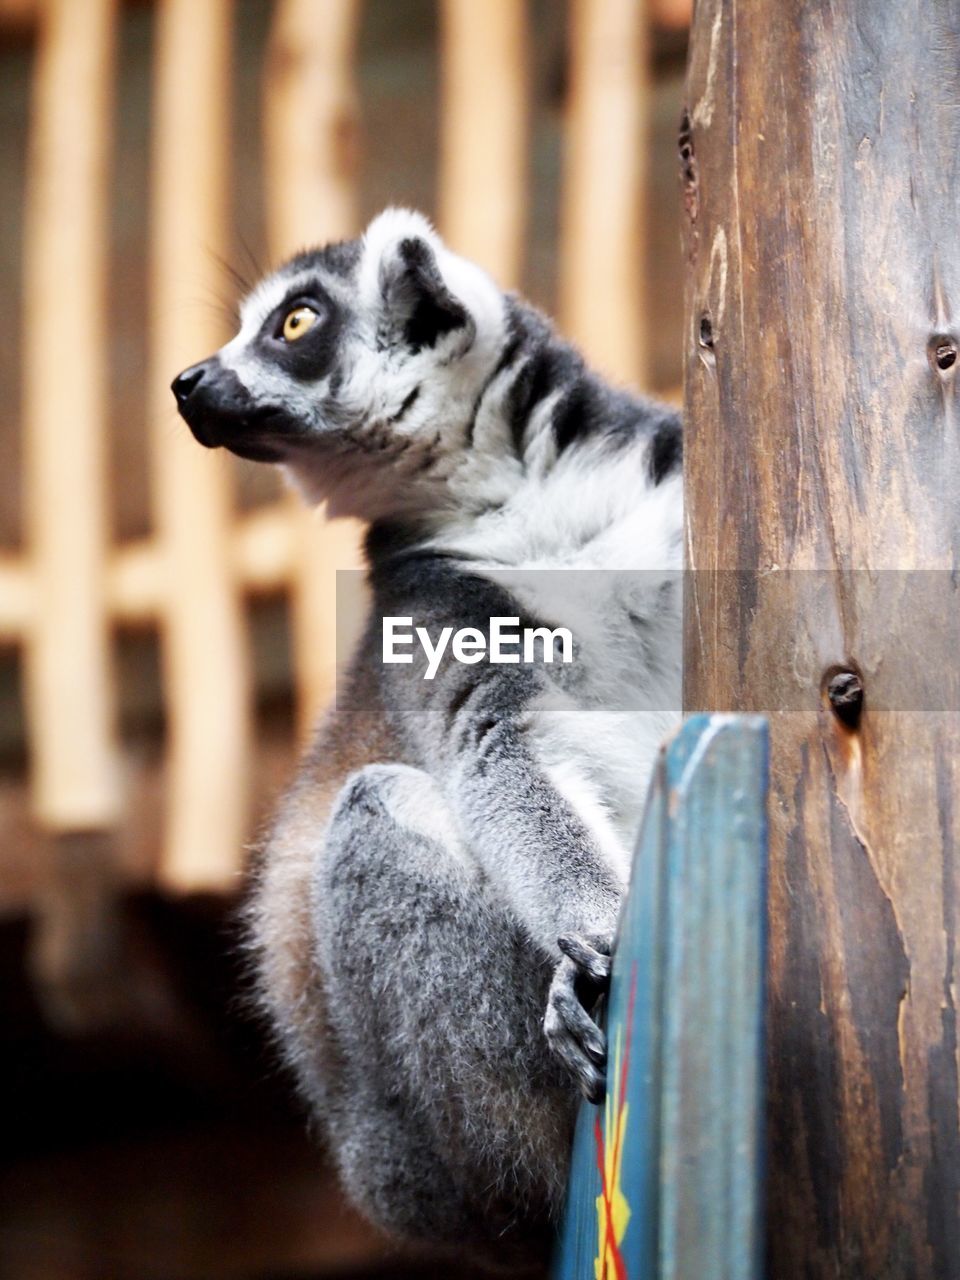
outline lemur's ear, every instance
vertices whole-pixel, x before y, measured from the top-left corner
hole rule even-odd
[[[407,344],[415,350],[434,346],[443,335],[467,326],[470,318],[462,303],[450,292],[440,273],[435,253],[427,241],[418,237],[402,239],[398,247],[397,258],[401,268],[388,276],[385,300],[392,313],[401,324]]]
[[[458,330],[471,333],[473,323],[467,308],[453,293],[444,279],[441,266],[443,247],[427,222],[420,215],[392,209],[372,223],[365,239],[365,275],[369,281],[375,277],[379,328],[415,352],[435,346],[444,336]]]

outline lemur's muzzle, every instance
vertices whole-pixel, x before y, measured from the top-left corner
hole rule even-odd
[[[183,371],[171,384],[179,412],[200,444],[209,448],[224,447],[242,457],[257,461],[275,462],[283,458],[284,431],[283,412],[270,406],[258,406],[235,373],[224,367],[216,355]]]

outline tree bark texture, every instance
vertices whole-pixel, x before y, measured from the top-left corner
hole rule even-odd
[[[699,0],[694,23],[681,147],[686,252],[687,539],[685,701],[688,710],[763,710],[771,717],[772,746],[768,1117],[768,1275],[772,1280],[960,1278],[957,980],[960,786],[960,456],[957,393],[960,293],[960,1]]]

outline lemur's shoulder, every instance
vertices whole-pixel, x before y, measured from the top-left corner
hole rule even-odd
[[[557,458],[574,445],[601,441],[613,448],[648,446],[649,475],[654,485],[679,468],[682,458],[682,425],[679,413],[663,403],[610,383],[589,366],[578,349],[558,334],[547,316],[515,293],[505,298],[506,331],[499,366],[506,368],[518,362],[520,368],[505,405],[517,449],[521,448],[531,411],[552,395],[556,398],[549,419]]]

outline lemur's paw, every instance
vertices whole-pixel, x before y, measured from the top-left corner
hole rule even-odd
[[[584,1003],[592,1006],[609,984],[610,956],[584,937],[569,934],[557,940],[564,957],[557,965],[549,991],[543,1027],[551,1050],[575,1080],[583,1096],[592,1103],[599,1104],[605,1097],[606,1037],[588,1013]]]
[[[575,934],[560,935],[557,941],[559,948],[598,989],[598,993],[605,992],[609,983],[612,961],[609,944],[596,938],[588,938]]]

